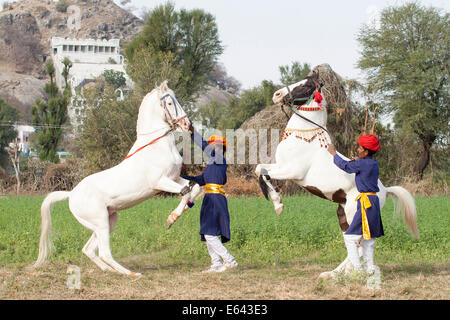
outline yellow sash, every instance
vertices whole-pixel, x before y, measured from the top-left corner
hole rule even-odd
[[[217,184],[206,184],[205,186],[206,188],[205,193],[213,193],[225,195],[225,192],[223,188],[223,185]]]
[[[370,208],[372,206],[370,202],[369,195],[378,195],[374,192],[367,192],[365,193],[360,193],[355,200],[356,201],[360,200],[361,205],[362,225],[363,239],[366,240],[372,239],[371,238],[369,226],[369,225],[366,213],[366,209]]]

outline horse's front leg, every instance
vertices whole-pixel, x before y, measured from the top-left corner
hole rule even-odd
[[[184,209],[183,212],[187,210],[193,206],[194,205],[194,201],[199,197],[204,194],[204,188],[200,187],[200,185],[196,183],[190,188],[190,198],[187,203],[187,204]],[[180,177],[177,181],[180,184],[184,185],[186,180]]]
[[[195,200],[202,195],[203,195],[205,190],[197,183],[193,185],[190,192],[190,199],[188,203],[191,203],[191,205],[186,207],[185,210],[193,206]]]
[[[191,199],[190,189],[188,185],[190,181],[183,179],[179,179],[180,183],[178,183],[167,177],[162,177],[159,181],[156,189],[167,192],[174,193],[179,193],[182,195],[182,199],[176,209],[168,216],[167,220],[168,228],[170,228],[173,224],[182,214],[187,203]]]
[[[279,165],[275,164],[259,164],[256,168],[255,172],[259,177],[259,183],[262,191],[267,200],[269,196],[272,201],[277,215],[281,214],[284,208],[281,197],[279,193],[272,184],[270,180],[273,178],[279,180],[285,180],[292,179],[292,173],[287,172],[283,172],[283,169]]]

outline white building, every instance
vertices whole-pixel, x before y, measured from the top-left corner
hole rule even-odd
[[[94,79],[101,75],[104,71],[109,69],[124,72],[128,83],[131,84],[131,80],[126,75],[124,65],[124,58],[120,53],[120,39],[103,40],[87,39],[77,39],[56,37],[52,37],[51,44],[51,54],[56,70],[56,79],[58,87],[62,89],[65,85],[64,79],[61,74],[64,68],[62,62],[65,57],[69,58],[72,63],[72,67],[69,72],[68,80],[73,90],[84,80]]]
[[[120,53],[120,39],[114,39],[107,40],[62,38],[60,37],[52,37],[51,42],[51,55],[55,67],[56,81],[58,88],[62,89],[66,86],[64,78],[61,74],[64,69],[63,60],[67,57],[72,62],[72,66],[69,71],[68,82],[72,89],[72,96],[75,96],[75,90],[91,80],[95,79],[102,75],[105,70],[111,70],[123,72],[127,83],[128,88],[132,86],[132,80],[126,75],[124,62],[124,58]],[[74,123],[74,111],[69,106],[69,116]]]
[[[29,139],[30,135],[36,131],[34,127],[27,125],[14,125],[14,129],[16,130],[18,134],[17,139],[18,147],[18,151],[22,153],[22,155],[27,156],[30,154],[30,146]]]

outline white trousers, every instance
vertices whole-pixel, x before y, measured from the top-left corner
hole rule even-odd
[[[344,234],[344,241],[347,249],[348,257],[354,268],[361,271],[361,263],[358,248],[359,241],[361,244],[363,254],[363,258],[365,265],[366,271],[370,272],[374,270],[374,251],[375,239],[363,240],[362,235]]]
[[[219,236],[204,235],[208,252],[211,257],[212,266],[219,266],[223,264],[223,262],[230,262],[234,260],[234,257],[230,254],[226,248],[222,243],[219,237]]]

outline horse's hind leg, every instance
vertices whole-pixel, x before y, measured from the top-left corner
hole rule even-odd
[[[94,232],[84,247],[83,246],[82,252],[92,261],[99,267],[104,271],[106,270],[111,271],[115,270],[114,269],[104,262],[98,257],[96,252],[98,247],[98,245],[96,237],[95,232]]]
[[[98,204],[97,209],[92,205],[90,213],[82,212],[77,212],[77,210],[71,210],[75,217],[81,224],[89,229],[94,231],[95,237],[90,245],[87,244],[87,248],[88,252],[95,252],[98,244],[99,254],[99,258],[117,272],[129,275],[141,275],[132,272],[122,266],[113,259],[110,248],[110,231],[114,225],[117,217],[114,213],[112,220],[110,217],[110,211],[105,208],[103,210],[101,204]],[[105,213],[99,213],[103,211]]]
[[[95,230],[96,236],[98,240],[99,255],[100,259],[101,259],[115,270],[120,273],[128,275],[142,275],[138,273],[132,272],[124,267],[114,260],[111,253],[110,244],[110,238],[109,227],[107,228],[99,228]]]
[[[95,233],[95,231],[82,250],[83,253],[87,256],[98,266],[104,271],[106,270],[111,271],[115,270],[98,257],[97,252],[98,246],[98,242]],[[117,212],[112,212],[108,209],[109,215],[109,219],[110,233],[112,232],[114,228],[117,221],[118,216]]]

